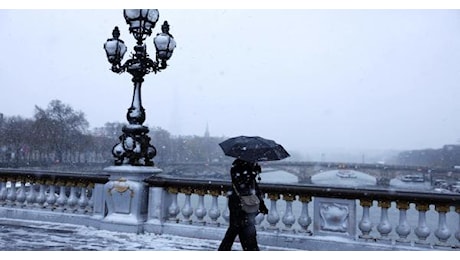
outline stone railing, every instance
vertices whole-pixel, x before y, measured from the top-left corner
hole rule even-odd
[[[107,168],[101,173],[70,173],[0,169],[0,217],[87,225],[102,229],[127,232],[166,234],[208,239],[222,240],[228,224],[227,191],[231,188],[228,180],[207,180],[180,178],[162,173],[160,169],[112,166]],[[262,182],[260,186],[265,195],[265,202],[270,211],[268,215],[259,214],[256,218],[259,244],[297,250],[460,250],[460,196],[453,194],[411,192],[388,189],[351,188],[311,185],[271,184]]]
[[[256,219],[260,244],[305,250],[454,250],[460,249],[460,196],[452,194],[428,193],[382,189],[349,188],[312,185],[268,184],[261,183],[260,186],[265,194],[265,201],[270,213],[265,216],[260,213]],[[228,214],[226,193],[230,188],[229,181],[180,179],[166,176],[155,176],[144,180],[150,185],[149,214],[145,229],[151,232],[165,233],[202,238],[222,239],[228,223]]]
[[[108,175],[94,174],[68,173],[47,171],[29,170],[0,169],[0,217],[33,220],[41,220],[75,224],[92,225],[98,226],[97,220],[103,218],[104,210],[103,186],[108,180]]]

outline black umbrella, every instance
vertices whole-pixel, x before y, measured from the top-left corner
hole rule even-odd
[[[240,159],[246,161],[250,162],[263,161],[269,161],[280,160],[290,156],[286,150],[279,144],[272,140],[267,139],[257,136],[239,136],[228,139],[223,142],[219,143],[219,145],[222,149],[225,155]]]

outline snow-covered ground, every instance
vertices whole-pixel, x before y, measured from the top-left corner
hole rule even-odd
[[[0,225],[1,230],[0,237],[1,244],[0,248],[3,250],[8,250],[61,251],[63,250],[68,251],[89,251],[138,250],[213,250],[218,247],[218,241],[185,238],[166,235],[142,234],[121,233],[95,229],[95,228],[70,225],[40,223],[13,223],[5,225]]]
[[[0,251],[216,251],[221,241],[216,240],[196,239],[169,235],[165,234],[161,235],[157,235],[149,233],[141,234],[115,232],[103,230],[99,230],[95,228],[76,225],[51,223],[35,221],[19,221],[0,218]],[[265,247],[261,246],[261,250],[274,251],[279,251],[284,249],[273,247]],[[237,240],[232,248],[236,251],[242,251],[241,246]]]
[[[232,252],[217,252],[220,241],[216,240],[197,239],[168,235],[140,234],[113,232],[75,225],[50,223],[37,221],[22,221],[0,218],[0,255],[6,259],[16,258],[24,259],[28,257],[36,258],[42,256],[49,260],[54,259],[61,260],[66,257],[72,257],[72,259],[93,258],[96,251],[103,253],[102,257],[109,257],[113,260],[141,257],[159,256],[168,259],[197,259],[201,257],[209,257],[209,254],[220,254],[211,256],[227,259],[234,259],[236,253],[242,250],[239,242],[235,241]],[[260,246],[261,252],[243,252],[247,257],[252,254],[269,259],[279,259],[285,257],[329,257],[338,258],[349,257],[353,259],[357,257],[368,258],[375,254],[371,251],[301,251],[287,250],[283,248]],[[400,257],[404,259],[422,254],[431,253],[424,251],[379,251],[379,259],[388,259],[388,257]],[[437,257],[442,257],[446,259],[454,257],[451,251],[434,251]],[[400,256],[411,253],[403,257]]]

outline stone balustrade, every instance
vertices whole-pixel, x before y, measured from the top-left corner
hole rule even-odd
[[[103,204],[103,184],[107,182],[108,176],[104,175],[42,171],[30,170],[0,169],[0,217],[33,220],[55,221],[60,223],[87,224],[94,225],[97,218],[102,219],[104,207]]]
[[[0,169],[0,217],[77,224],[112,230],[176,235],[197,238],[222,240],[227,227],[229,215],[226,195],[230,188],[230,182],[223,180],[208,180],[180,178],[156,171],[145,171],[140,175],[133,171],[115,173],[111,171],[91,174]],[[302,250],[460,250],[460,195],[383,189],[350,188],[307,184],[298,185],[261,183],[260,187],[265,194],[265,201],[270,214],[256,216],[259,244]]]
[[[355,247],[351,250],[372,250],[378,248],[402,250],[458,250],[460,246],[460,195],[383,189],[331,187],[314,185],[270,184],[260,183],[260,187],[265,194],[265,202],[270,211],[268,215],[259,214],[256,219],[259,240],[261,244],[308,250],[328,250],[324,241],[334,237],[342,242],[334,245],[333,249],[346,250]],[[201,238],[221,239],[228,224],[228,214],[226,193],[230,188],[230,183],[226,181],[181,179],[164,176],[154,176],[146,180],[150,187],[149,217],[147,221],[146,230],[157,233],[169,233]]]

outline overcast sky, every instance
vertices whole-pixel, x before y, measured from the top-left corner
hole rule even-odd
[[[328,149],[413,149],[440,148],[446,144],[457,144],[460,138],[460,10],[441,10],[342,10],[274,9],[270,10],[220,9],[160,9],[160,18],[154,33],[160,32],[160,26],[166,19],[171,27],[170,32],[176,39],[177,47],[167,69],[157,74],[146,75],[142,90],[142,100],[147,116],[146,125],[166,129],[174,135],[203,135],[208,124],[211,136],[259,135],[275,140],[289,150]],[[0,69],[0,112],[7,116],[19,115],[29,118],[33,117],[35,105],[45,108],[51,100],[57,99],[85,113],[91,128],[103,126],[107,122],[126,122],[126,112],[132,101],[132,82],[129,73],[117,74],[110,71],[103,46],[115,26],[120,26],[121,38],[129,48],[125,60],[135,44],[124,20],[122,10],[46,10],[4,10],[0,11],[1,50]],[[153,36],[146,40],[149,55],[154,56]]]

